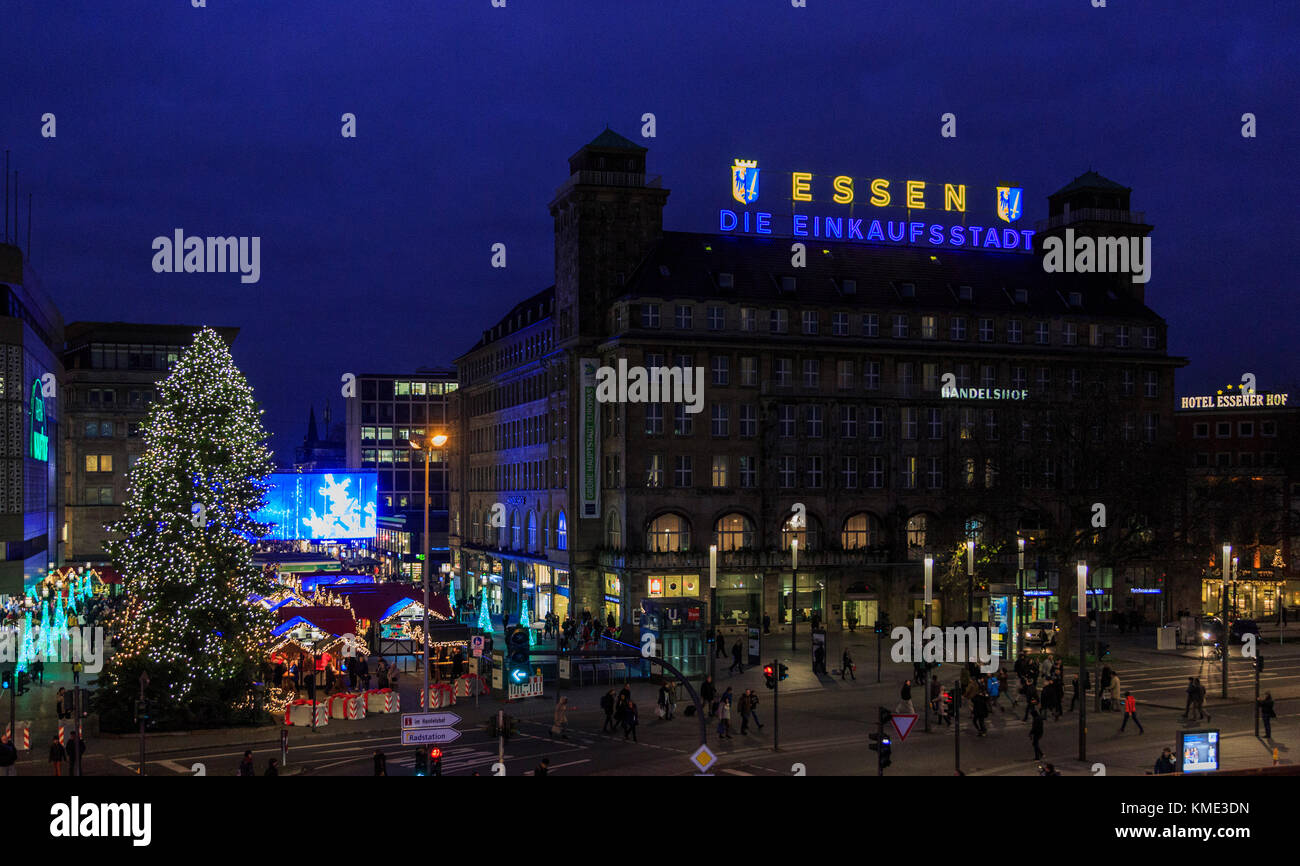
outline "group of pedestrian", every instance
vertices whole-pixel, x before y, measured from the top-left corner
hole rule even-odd
[[[240,763],[237,772],[237,776],[256,776],[253,757],[251,750],[246,750]],[[262,776],[279,776],[278,759],[273,757],[268,760],[268,764]],[[376,752],[376,775],[387,775],[381,771],[383,753]]]
[[[637,727],[639,720],[637,704],[631,699],[631,689],[626,685],[616,694],[612,688],[601,698],[600,705],[605,716],[602,733],[616,733],[619,728],[623,730],[625,740],[629,738],[637,742]],[[557,707],[557,724],[559,711]]]
[[[1207,691],[1199,677],[1188,677],[1188,684],[1186,690],[1186,704],[1182,718],[1192,722],[1192,712],[1196,713],[1196,720],[1209,720],[1210,716],[1204,711],[1204,702]]]

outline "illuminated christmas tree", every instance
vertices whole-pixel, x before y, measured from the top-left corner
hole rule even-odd
[[[536,642],[536,636],[535,631],[531,625],[531,618],[528,601],[525,597],[522,604],[522,608],[519,625],[527,629],[530,646],[535,646]]]
[[[491,633],[492,629],[492,623],[490,617],[488,591],[486,585],[482,589],[479,608],[477,627],[485,632]]]
[[[114,616],[110,629],[120,637],[122,648],[107,661],[98,681],[99,711],[115,727],[129,726],[142,672],[149,676],[148,696],[160,702],[154,717],[165,727],[252,721],[254,686],[275,617],[264,605],[248,603],[249,596],[269,594],[270,581],[252,560],[252,542],[269,529],[251,517],[263,504],[273,463],[252,389],[236,366],[222,337],[205,327],[162,382],[142,429],[145,450],[129,475],[123,518],[108,528],[115,534],[106,546],[115,568],[122,574],[130,602]]]

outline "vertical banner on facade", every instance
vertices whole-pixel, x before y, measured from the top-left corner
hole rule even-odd
[[[581,370],[582,418],[582,442],[581,514],[583,518],[598,518],[600,513],[599,494],[599,474],[600,446],[598,406],[596,398],[596,372],[599,366],[598,359],[584,358],[580,360]]]

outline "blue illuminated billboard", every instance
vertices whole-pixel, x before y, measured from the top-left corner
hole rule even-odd
[[[1197,731],[1179,731],[1181,760],[1180,771],[1185,773],[1200,772],[1211,772],[1219,770],[1219,730],[1199,730]]]
[[[269,478],[271,486],[267,493],[267,504],[253,515],[253,520],[273,526],[265,538],[275,540],[308,540],[372,538],[376,535],[377,477],[375,473],[347,472],[319,472],[315,473],[273,473]]]

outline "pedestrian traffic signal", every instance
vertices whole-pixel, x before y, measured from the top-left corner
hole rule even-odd
[[[0,687],[4,690],[10,690],[13,686],[12,672],[8,671],[4,671],[0,676]]]
[[[416,749],[414,768],[416,776],[424,776],[428,775],[428,753],[426,747],[421,746]]]
[[[432,748],[430,755],[432,763],[429,775],[434,776],[442,776],[442,753],[440,749]]]
[[[766,665],[763,669],[766,687],[769,689],[776,689],[776,673],[773,665]]]
[[[779,674],[778,679],[783,681],[788,678],[788,667],[782,663],[778,665],[779,670]]]

